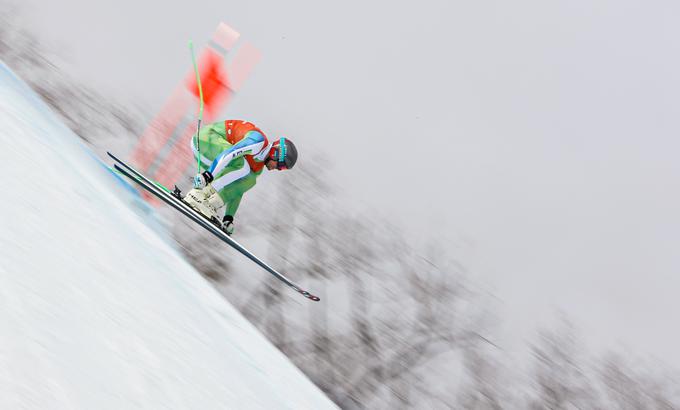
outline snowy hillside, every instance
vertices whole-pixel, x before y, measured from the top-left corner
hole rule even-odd
[[[141,408],[194,409],[255,408],[319,409],[336,407],[289,360],[269,343],[181,257],[150,211],[126,182],[112,174],[5,65],[0,65],[0,173],[3,177],[0,225],[0,409],[126,409]]]

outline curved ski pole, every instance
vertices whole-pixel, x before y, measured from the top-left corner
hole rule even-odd
[[[193,43],[190,39],[189,45],[191,56],[196,78],[197,85],[199,93],[200,106],[197,125],[196,138],[197,160],[197,174],[200,174],[200,141],[199,137],[201,125],[203,115],[204,103],[200,75],[198,70],[193,46]]]

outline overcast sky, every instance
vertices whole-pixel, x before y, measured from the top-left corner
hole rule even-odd
[[[228,23],[263,52],[263,60],[225,115],[250,119],[271,135],[283,133],[298,143],[302,155],[323,150],[333,159],[335,180],[347,193],[347,203],[369,206],[407,227],[416,238],[430,236],[450,238],[459,257],[479,282],[487,283],[502,300],[509,337],[503,343],[509,350],[560,309],[572,316],[590,342],[597,345],[627,344],[631,349],[667,357],[680,368],[680,334],[677,329],[680,228],[678,184],[680,65],[680,3],[672,1],[568,0],[372,2],[260,1],[140,1],[28,0],[23,20],[69,63],[69,71],[101,91],[127,102],[139,102],[156,111],[190,67],[187,40],[204,46],[220,20]]]

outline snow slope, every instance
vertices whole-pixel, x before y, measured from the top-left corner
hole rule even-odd
[[[184,260],[146,206],[128,185],[109,171],[21,80],[0,62],[0,174],[3,178],[0,212],[0,409],[204,409],[247,408],[276,409],[335,408],[334,404],[276,349]]]

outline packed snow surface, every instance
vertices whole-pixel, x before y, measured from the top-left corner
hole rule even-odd
[[[259,409],[319,409],[336,407],[281,352],[276,349],[186,262],[156,220],[154,214],[131,188],[98,160],[22,81],[0,62],[0,174],[3,178],[0,212],[0,409]]]

